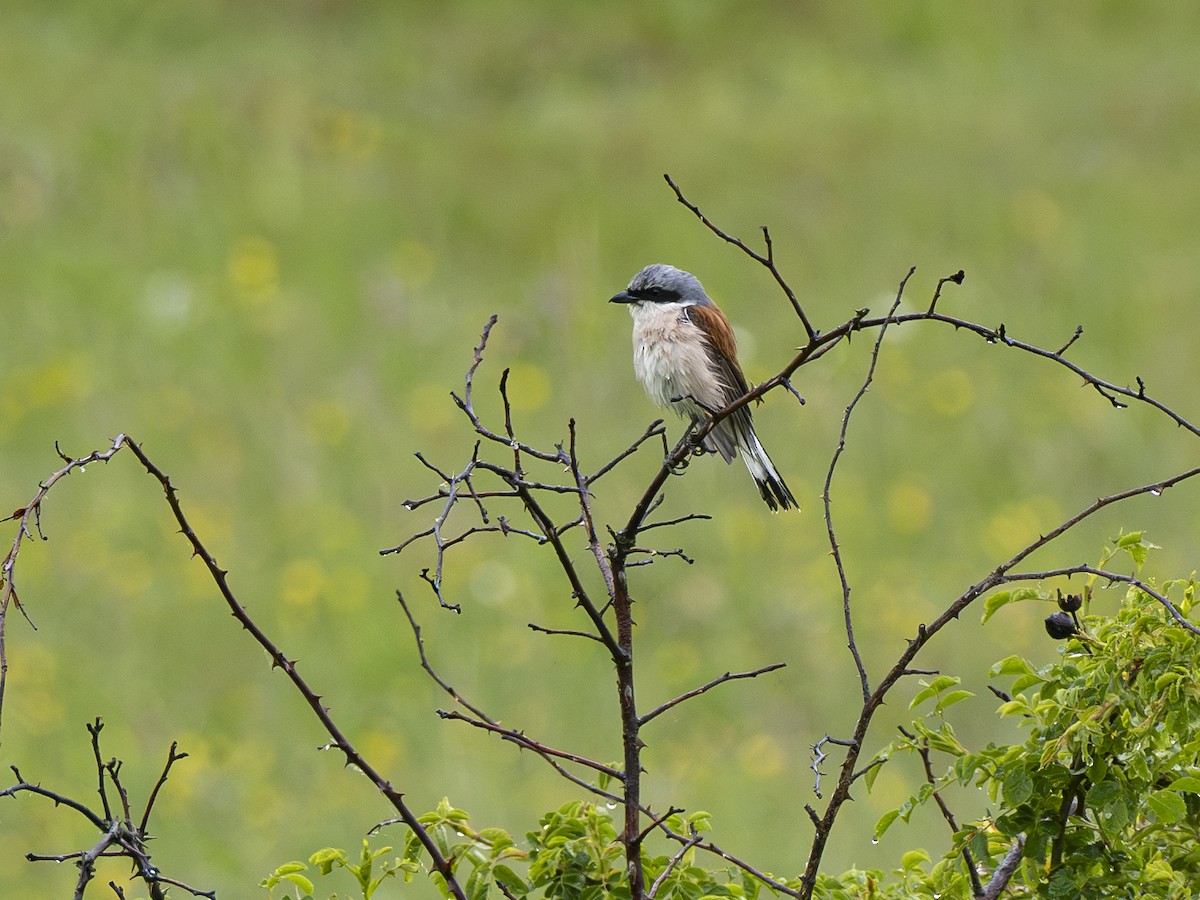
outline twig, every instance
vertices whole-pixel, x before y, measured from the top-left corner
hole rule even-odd
[[[606,463],[595,472],[585,478],[584,482],[589,486],[594,483],[638,450],[646,442],[657,436],[665,436],[664,420],[656,419],[647,427],[646,431],[627,448]]]
[[[839,739],[826,735],[814,744],[811,748],[813,760],[809,768],[814,774],[814,785],[813,792],[818,799],[822,799],[820,784],[824,774],[819,767],[829,756],[823,752],[823,746],[828,743],[846,747],[852,747],[854,742]],[[812,809],[807,807],[809,814],[818,825],[819,821]]]
[[[421,666],[431,679],[453,699],[475,716],[475,720],[465,716],[437,711],[443,719],[459,719],[475,726],[495,731],[519,746],[531,750],[539,755],[561,775],[576,784],[611,801],[620,800],[616,796],[576,776],[560,764],[555,757],[569,758],[560,751],[556,751],[529,738],[521,732],[511,732],[485,713],[481,708],[470,702],[440,676],[428,659],[421,630],[401,592],[396,591],[397,599],[408,620],[417,648]],[[620,773],[610,769],[604,773],[620,778]],[[589,761],[581,759],[571,760],[586,765]]]
[[[113,818],[106,790],[104,777],[105,767],[99,745],[99,735],[103,727],[103,722],[98,716],[93,722],[88,724],[86,728],[89,732],[98,781],[98,793],[101,799],[103,810],[103,820],[108,821]]]
[[[18,598],[15,582],[16,575],[15,566],[25,538],[33,536],[29,526],[32,521],[40,539],[47,540],[41,529],[42,502],[48,493],[58,481],[77,470],[82,472],[88,464],[99,461],[107,463],[124,445],[125,435],[118,435],[106,450],[96,450],[81,458],[72,458],[64,453],[56,442],[55,447],[57,454],[66,464],[38,484],[38,490],[26,505],[7,518],[19,522],[11,547],[0,566],[0,722],[2,717],[7,681],[6,621],[10,603],[18,609],[32,628],[36,627]]]
[[[137,829],[143,834],[147,833],[149,818],[160,791],[165,784],[172,768],[175,763],[190,756],[185,752],[177,752],[178,748],[177,742],[173,741],[170,746],[166,762],[161,774],[152,789],[148,799],[141,819]]]
[[[702,839],[694,846],[730,863],[772,890],[798,900],[804,896],[803,891],[795,888],[775,878],[744,860],[726,851],[712,841]],[[659,824],[659,830],[667,837],[681,844],[691,843],[693,835],[680,835],[673,831],[664,822]]]
[[[938,281],[927,312],[932,313],[935,309],[937,303],[941,295],[943,287],[946,283],[953,283],[957,285],[961,285],[965,277],[965,272],[961,269],[953,275],[940,278]]]
[[[887,328],[886,324],[880,328],[871,353],[868,369],[862,384],[844,412],[839,435],[827,472],[822,495],[827,536],[841,585],[842,595],[843,623],[850,651],[859,677],[861,693],[864,703],[869,698],[871,691],[868,677],[863,660],[856,644],[851,607],[851,589],[833,523],[832,513],[831,488],[837,465],[844,451],[850,420],[855,409],[868,390],[873,380],[882,344]],[[905,288],[915,271],[913,266],[900,282],[895,299],[888,314],[890,320],[902,301]],[[938,284],[939,293],[942,282]]]
[[[679,524],[690,521],[707,521],[712,520],[712,516],[707,514],[693,513],[662,521],[643,524],[639,530],[642,533],[656,528],[673,526]]]
[[[51,800],[57,805],[65,806],[76,811],[87,819],[100,831],[106,830],[108,826],[107,820],[103,818],[81,803],[59,793],[29,782],[24,779],[16,766],[12,764],[10,768],[17,779],[17,783],[0,791],[0,797],[13,796],[20,792],[26,792],[45,797]]]
[[[682,845],[678,851],[668,860],[667,864],[648,890],[647,895],[648,900],[653,900],[657,895],[658,891],[666,880],[682,860],[685,855],[701,841],[701,835],[694,830],[691,839]]]
[[[580,755],[550,747],[530,738],[522,732],[507,728],[487,718],[474,718],[454,710],[440,710],[436,711],[441,719],[459,721],[498,735],[524,748],[532,750],[541,755],[554,757],[578,764],[618,781],[625,781],[625,773],[612,767]]]
[[[741,679],[751,679],[759,676],[786,667],[786,663],[781,662],[768,665],[753,670],[742,672],[727,672],[692,690],[686,692],[662,704],[643,715],[639,719],[639,726],[643,726],[658,716],[685,701],[700,695],[726,682]]]
[[[451,398],[455,403],[467,416],[476,432],[488,440],[545,461],[555,461],[557,456],[520,442],[505,435],[499,434],[485,427],[474,409],[472,394],[474,377],[483,360],[483,356],[491,330],[498,320],[498,316],[492,315],[484,326],[481,334],[480,343],[476,346],[472,363],[466,375],[464,395],[461,397],[452,391]]]
[[[289,659],[249,615],[229,586],[227,570],[222,569],[195,532],[183,511],[170,478],[156,466],[135,442],[126,437],[125,443],[146,469],[160,484],[181,532],[192,548],[193,554],[202,560],[233,616],[270,657],[273,666],[281,669],[304,699],[348,764],[360,770],[384,797],[395,808],[429,855],[433,867],[446,880],[446,889],[459,900],[468,900],[453,871],[452,863],[443,856],[435,842],[403,799],[403,793],[395,789],[354,746],[336,723],[321,698],[298,672],[295,661]]]
[[[563,629],[554,629],[541,626],[534,623],[527,623],[527,627],[536,632],[551,635],[571,636],[585,638],[603,644],[603,642],[594,634],[577,630]]]
[[[1078,324],[1072,336],[1062,347],[1055,351],[1054,355],[1061,358],[1066,352],[1083,334],[1083,326]]]
[[[707,218],[695,204],[689,201],[669,174],[664,174],[664,178],[675,194],[677,200],[687,208],[712,232],[723,240],[737,247],[768,270],[787,297],[800,320],[811,342],[817,335],[795,294],[779,272],[775,264],[773,252],[773,245],[768,228],[762,225],[762,230],[766,251],[765,255],[756,252],[741,240],[726,233]]]

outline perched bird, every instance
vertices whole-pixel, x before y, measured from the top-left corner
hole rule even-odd
[[[610,302],[627,304],[633,321],[634,371],[652,401],[690,419],[693,426],[699,425],[750,390],[737,358],[734,333],[726,317],[706,293],[699,280],[691,274],[666,264],[651,264],[634,276],[627,289],[613,296]],[[770,510],[800,508],[754,432],[750,409],[747,404],[719,422],[703,439],[704,450],[718,452],[728,463],[739,453]]]

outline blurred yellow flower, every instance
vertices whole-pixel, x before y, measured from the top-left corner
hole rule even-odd
[[[929,380],[926,388],[929,405],[936,413],[948,418],[955,418],[965,413],[974,405],[975,399],[974,388],[967,373],[961,369],[948,369],[933,375]]]
[[[319,594],[326,589],[328,580],[324,569],[314,560],[298,557],[285,565],[279,577],[280,592],[283,600],[290,605],[299,606],[308,606],[314,603]]]
[[[891,486],[888,490],[887,501],[887,510],[889,522],[896,531],[905,534],[916,534],[926,529],[931,521],[933,502],[930,494],[922,487],[911,482],[901,482]]]
[[[313,400],[306,405],[304,412],[305,425],[308,432],[317,442],[329,446],[339,446],[345,439],[349,430],[350,414],[343,405],[333,400]]]
[[[243,299],[257,303],[265,302],[278,292],[280,273],[275,247],[262,236],[248,236],[241,239],[231,253],[228,266],[229,277]]]
[[[750,738],[739,750],[739,759],[741,766],[750,776],[760,779],[775,778],[782,774],[787,759],[784,751],[775,737],[766,733],[760,733]]]

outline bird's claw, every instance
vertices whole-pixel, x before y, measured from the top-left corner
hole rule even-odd
[[[675,475],[682,475],[687,468],[690,462],[690,458],[686,456],[676,462],[669,465],[670,474]]]

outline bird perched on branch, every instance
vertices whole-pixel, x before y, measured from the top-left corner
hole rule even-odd
[[[737,358],[735,337],[727,318],[706,293],[699,280],[691,274],[666,264],[651,264],[634,276],[627,289],[613,296],[610,302],[627,304],[633,321],[634,371],[652,402],[690,419],[693,427],[699,426],[750,390]],[[727,463],[740,454],[770,510],[800,508],[755,433],[748,404],[718,422],[702,439],[705,451],[720,453]]]

